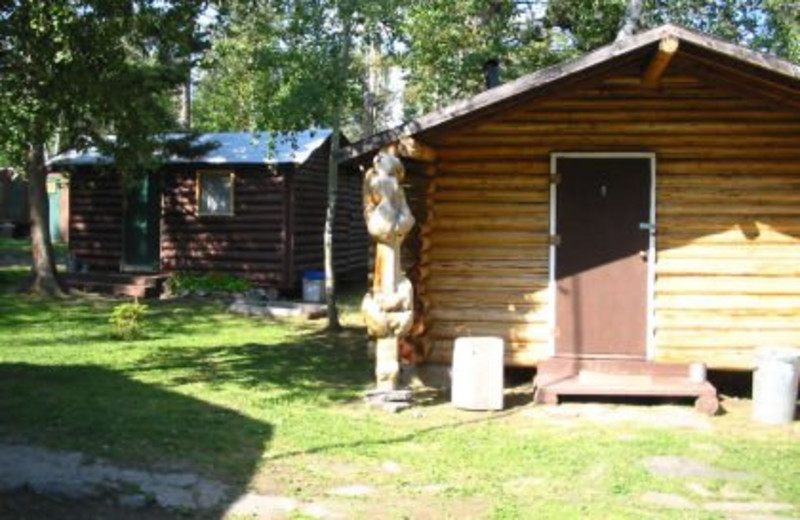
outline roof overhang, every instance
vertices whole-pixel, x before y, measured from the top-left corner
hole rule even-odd
[[[355,159],[388,147],[396,147],[403,142],[413,142],[418,150],[424,147],[423,142],[415,138],[421,135],[526,99],[574,77],[590,75],[634,57],[646,57],[647,61],[642,80],[644,85],[657,81],[676,51],[703,65],[703,74],[711,80],[764,96],[792,108],[800,110],[800,66],[774,56],[758,52],[671,24],[667,24],[610,44],[573,60],[546,68],[430,113],[410,122],[374,135],[341,150],[340,158],[344,161]],[[733,74],[752,77],[752,83],[739,81]]]

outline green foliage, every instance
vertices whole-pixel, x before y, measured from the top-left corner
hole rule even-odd
[[[152,136],[158,132],[174,128],[174,112],[170,98],[171,92],[185,81],[195,52],[202,50],[202,36],[196,21],[204,2],[200,0],[161,1],[151,0],[50,0],[46,2],[10,2],[0,7],[0,46],[3,50],[0,66],[0,139],[5,157],[21,167],[28,147],[50,143],[58,134],[63,145],[76,144],[89,137],[107,151],[115,153],[117,164],[131,166],[152,160],[152,151],[160,145]],[[112,142],[102,138],[111,132],[117,137]]]
[[[558,34],[545,30],[540,18],[531,8],[530,2],[469,0],[458,2],[443,0],[412,0],[402,21],[401,31],[407,47],[401,62],[408,72],[406,100],[408,115],[416,115],[447,103],[476,93],[485,88],[483,66],[488,59],[500,61],[502,82],[509,80],[560,60]]]
[[[174,293],[180,293],[185,291],[192,292],[202,291],[207,293],[220,291],[229,292],[242,292],[252,288],[253,284],[250,280],[233,275],[215,272],[202,274],[180,273],[171,276],[167,283],[170,290]]]
[[[148,306],[137,301],[117,305],[113,308],[108,322],[113,325],[115,337],[125,340],[130,340],[138,338],[142,335],[145,327],[145,322],[148,312]]]
[[[363,115],[366,91],[365,85],[366,67],[364,62],[369,46],[377,46],[383,54],[391,52],[392,27],[400,11],[397,0],[364,1],[360,0],[335,1],[281,0],[266,2],[251,2],[247,0],[231,0],[220,13],[220,29],[202,63],[203,74],[195,93],[195,122],[198,129],[235,131],[261,129],[291,131],[314,127],[346,127],[358,133]]]

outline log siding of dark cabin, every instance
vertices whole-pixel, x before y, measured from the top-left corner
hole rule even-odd
[[[198,165],[190,167],[167,169],[162,176],[161,269],[166,272],[202,272],[209,271],[232,274],[245,277],[261,283],[272,284],[283,287],[284,240],[286,194],[284,189],[285,177],[280,168],[269,168],[262,166],[229,166]],[[197,171],[234,171],[233,216],[198,215]]]
[[[298,166],[291,182],[293,197],[291,227],[292,242],[294,249],[293,264],[290,270],[295,282],[301,279],[304,271],[322,269],[324,257],[323,238],[327,207],[328,145],[319,149],[302,165]],[[353,166],[340,166],[339,172],[336,210],[334,224],[334,250],[335,272],[342,277],[364,280],[366,273],[369,238],[363,218],[362,178]]]
[[[418,288],[425,305],[426,340],[432,348],[433,362],[450,363],[455,337],[493,335],[506,339],[508,365],[532,366],[550,355],[552,306],[548,280],[551,153],[558,152],[651,152],[656,156],[656,248],[653,358],[657,361],[704,362],[714,369],[752,369],[753,349],[761,345],[800,344],[800,113],[795,109],[708,79],[702,65],[678,55],[657,88],[642,87],[640,65],[619,66],[576,87],[549,94],[475,120],[465,126],[430,131],[418,137],[438,151],[436,169],[426,193],[430,215],[421,235],[422,280]]]
[[[163,272],[220,272],[246,277],[258,283],[290,291],[298,289],[304,271],[323,269],[323,237],[327,192],[327,146],[322,146],[303,165],[283,164],[275,166],[206,164],[164,167],[158,176],[161,198],[160,241],[160,267]],[[82,167],[71,173],[70,252],[91,271],[118,271],[121,263],[123,198],[119,174]],[[337,276],[364,280],[366,270],[368,238],[362,216],[361,177],[354,169],[341,168],[334,237],[335,267]],[[234,216],[197,216],[197,170],[234,171]]]
[[[123,201],[121,179],[117,173],[105,170],[101,171],[83,167],[69,173],[70,196],[69,201],[69,249],[71,254],[92,271],[109,271],[119,269],[122,251],[122,215]]]

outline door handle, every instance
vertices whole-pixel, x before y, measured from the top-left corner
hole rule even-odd
[[[648,251],[644,250],[640,250],[638,253],[639,256],[642,260],[646,261],[648,258]]]

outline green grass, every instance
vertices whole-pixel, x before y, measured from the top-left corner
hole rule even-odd
[[[31,250],[30,238],[6,238],[0,237],[0,254],[13,253],[22,255],[25,254],[30,254]],[[54,250],[57,255],[64,255],[68,252],[68,247],[66,243],[53,243]]]
[[[753,496],[800,505],[800,428],[752,428],[742,403],[731,403],[729,415],[713,419],[710,431],[649,426],[644,423],[607,423],[545,417],[527,403],[501,413],[467,413],[449,407],[444,396],[397,416],[365,408],[359,398],[372,381],[372,364],[366,357],[364,330],[357,326],[356,309],[360,291],[357,287],[343,297],[347,329],[340,335],[327,335],[318,324],[281,324],[230,316],[221,304],[210,302],[153,302],[145,337],[134,341],[115,340],[108,319],[115,302],[99,299],[51,301],[9,292],[0,293],[0,440],[32,443],[83,452],[133,466],[178,465],[221,477],[241,491],[246,487],[309,501],[324,498],[331,487],[366,483],[380,489],[379,497],[339,499],[353,518],[643,518],[723,518],[717,512],[702,510],[671,510],[643,504],[640,496],[649,491],[689,495],[684,480],[655,477],[646,472],[641,459],[655,455],[689,456],[728,469],[749,471],[755,477],[745,482],[702,481],[712,492],[732,485]],[[4,271],[0,282],[8,285],[26,275],[24,270]],[[396,463],[399,473],[382,469],[387,463]]]

